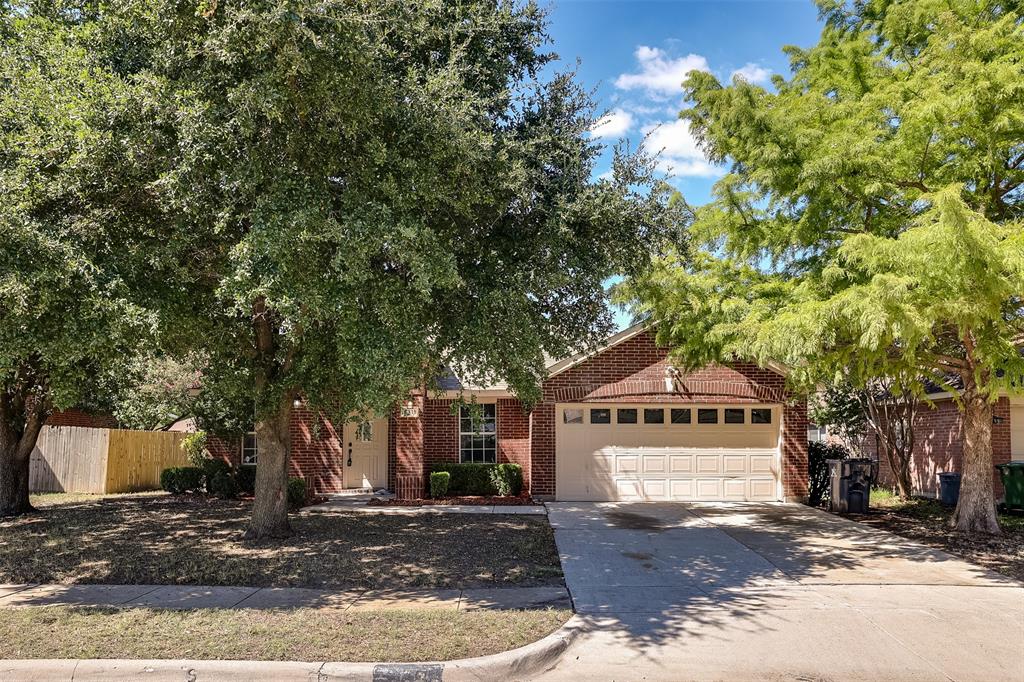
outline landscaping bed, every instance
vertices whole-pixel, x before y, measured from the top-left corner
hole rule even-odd
[[[323,609],[300,609],[291,611],[106,609],[82,607],[43,607],[18,609],[0,609],[0,659],[58,658],[63,659],[88,659],[92,658],[332,661],[361,662],[450,660],[491,654],[523,646],[544,637],[564,624],[572,614],[567,610],[488,611],[388,611],[353,613]]]
[[[1024,582],[1024,514],[999,514],[999,521],[1003,534],[999,536],[976,534],[968,535],[954,531],[948,526],[953,509],[942,505],[936,500],[917,498],[902,501],[887,491],[872,490],[870,514],[864,515],[850,515],[850,518],[945,551],[985,568]]]
[[[500,506],[529,506],[538,504],[529,496],[451,496],[439,498],[421,498],[406,500],[377,498],[373,498],[366,504],[370,506],[431,506],[435,505]]]
[[[288,539],[245,542],[241,539],[252,504],[246,501],[150,495],[112,497],[56,503],[34,497],[40,512],[0,522],[0,583],[47,583],[166,584],[388,589],[535,586],[562,584],[560,564],[551,529],[545,517],[498,515],[396,515],[359,513],[305,514],[290,517],[294,535]]]

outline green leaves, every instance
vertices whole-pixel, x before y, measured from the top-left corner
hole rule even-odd
[[[685,87],[691,108],[682,113],[712,158],[732,161],[732,171],[717,183],[712,203],[697,210],[691,233],[707,252],[690,266],[670,257],[623,290],[644,312],[663,322],[659,332],[690,364],[740,357],[788,363],[793,381],[811,386],[849,372],[861,384],[876,376],[917,375],[945,382],[950,374],[972,378],[989,395],[1001,388],[1020,389],[1024,374],[1019,346],[1024,339],[1022,257],[1024,232],[1024,24],[1012,3],[984,2],[931,3],[888,1],[869,4],[819,3],[827,22],[818,45],[808,50],[789,48],[794,74],[770,92],[743,82],[723,88],[711,74],[692,74]]]

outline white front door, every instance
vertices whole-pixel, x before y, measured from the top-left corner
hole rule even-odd
[[[344,470],[344,487],[348,489],[379,489],[387,486],[387,462],[388,420],[383,418],[357,422],[346,422],[343,429],[345,465]]]

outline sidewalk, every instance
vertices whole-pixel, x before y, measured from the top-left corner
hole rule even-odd
[[[546,515],[547,511],[544,505],[434,505],[412,506],[370,506],[366,504],[374,497],[387,497],[380,494],[338,494],[332,496],[324,503],[303,508],[301,513],[340,512],[357,512],[381,514],[415,515],[422,514],[500,514],[523,515]]]
[[[571,601],[566,587],[492,588],[426,590],[322,590],[303,588],[265,588],[222,586],[98,585],[0,585],[0,608],[12,608],[59,605],[134,608],[195,609],[276,609],[325,608],[345,610],[418,609],[445,609],[450,610],[571,608]]]

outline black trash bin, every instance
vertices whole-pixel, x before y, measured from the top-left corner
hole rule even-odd
[[[829,504],[830,511],[841,513],[855,513],[864,514],[868,512],[871,486],[875,477],[875,464],[871,459],[828,460],[831,482],[831,492]]]
[[[957,472],[941,472],[938,474],[939,480],[940,496],[940,500],[943,505],[950,506],[955,506],[958,501],[961,484],[961,473]]]

